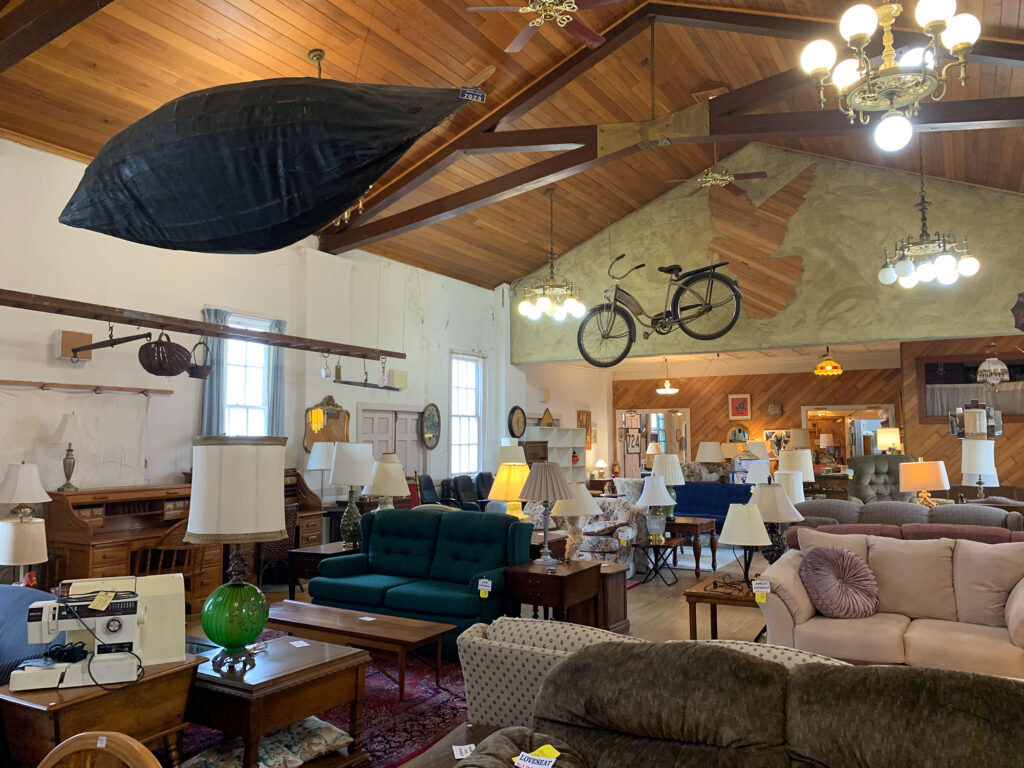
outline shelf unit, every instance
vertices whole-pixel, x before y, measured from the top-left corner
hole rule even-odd
[[[572,428],[528,426],[521,439],[525,441],[545,441],[548,446],[548,460],[559,465],[568,483],[587,482],[586,461],[586,430],[581,428]],[[579,462],[573,466],[572,459],[573,450],[575,449]]]

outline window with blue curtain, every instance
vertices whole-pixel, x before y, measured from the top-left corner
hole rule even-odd
[[[282,349],[255,342],[231,339],[207,339],[211,351],[213,371],[204,383],[202,401],[202,432],[207,435],[252,436],[284,435],[284,393]],[[203,320],[242,329],[284,333],[285,321],[253,317],[218,309],[208,308],[203,310]]]

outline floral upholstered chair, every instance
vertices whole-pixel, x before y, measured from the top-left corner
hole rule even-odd
[[[582,541],[573,559],[583,561],[613,561],[628,567],[627,578],[633,576],[633,543],[636,537],[639,509],[623,498],[596,498],[598,505],[602,510],[600,514],[578,518],[575,522],[582,531]],[[524,504],[523,510],[536,529],[541,530],[543,526],[543,502],[531,502]],[[553,516],[548,530],[569,530],[571,526],[567,520],[558,516]]]

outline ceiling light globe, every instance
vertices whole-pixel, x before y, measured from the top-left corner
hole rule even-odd
[[[905,116],[898,112],[892,110],[882,117],[874,131],[874,141],[881,150],[888,152],[899,151],[908,145],[913,135],[913,125]]]
[[[915,273],[908,276],[900,277],[898,283],[904,288],[910,289],[916,286],[919,281],[916,273]]]
[[[848,9],[842,16],[839,23],[839,30],[843,38],[852,44],[856,42],[861,44],[854,47],[862,47],[874,33],[878,25],[878,17],[874,8],[866,4],[857,4]]]
[[[976,17],[968,13],[954,15],[948,22],[946,30],[941,34],[941,44],[954,53],[959,53],[974,46],[980,35],[981,31],[981,23]]]
[[[575,297],[570,296],[564,300],[564,306],[568,314],[572,314],[573,310],[578,302]]]
[[[830,41],[821,39],[813,41],[803,48],[800,59],[800,65],[808,74],[816,76],[824,76],[832,67],[836,60],[837,54],[835,47]]]
[[[980,268],[980,263],[978,259],[972,255],[966,255],[961,257],[957,264],[957,270],[959,274],[965,277],[976,275]]]
[[[915,267],[913,261],[905,256],[897,261],[894,266],[894,271],[899,278],[904,278],[909,277],[915,273]]]
[[[945,251],[934,260],[935,271],[939,274],[957,269],[957,260],[953,255]]]
[[[531,320],[535,321],[539,319],[543,313],[536,304],[531,304],[529,312],[527,316]]]
[[[519,314],[525,317],[529,317],[531,313],[531,308],[534,306],[530,300],[524,299],[518,303],[517,307]]]
[[[565,320],[567,315],[566,307],[562,304],[558,304],[555,308],[553,315],[554,320],[560,322]]]
[[[839,62],[834,69],[831,76],[832,82],[841,92],[846,90],[849,86],[857,82],[861,77],[858,60],[854,58],[848,58]]]
[[[924,62],[929,69],[934,69],[935,63],[935,58],[933,52],[922,47],[908,49],[898,61],[899,67],[914,68],[920,67]]]
[[[956,11],[956,0],[920,0],[916,6],[914,14],[916,22],[929,34],[937,34],[946,29],[948,22],[954,15]]]
[[[578,319],[583,317],[586,312],[586,308],[584,304],[577,300],[574,306],[570,311],[570,313],[573,317]]]
[[[892,265],[887,264],[879,270],[877,277],[880,283],[884,285],[892,285],[897,279],[897,273]]]
[[[915,274],[919,282],[924,283],[930,282],[936,278],[937,272],[934,262],[925,261],[918,265],[917,265]]]
[[[959,272],[955,268],[950,270],[942,271],[937,274],[937,282],[942,285],[946,286],[953,285],[959,278]]]
[[[542,312],[548,312],[553,307],[551,299],[547,296],[543,296],[538,297],[536,301],[536,307]]]

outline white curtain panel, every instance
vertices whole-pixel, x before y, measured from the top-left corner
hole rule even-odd
[[[1003,414],[1024,414],[1024,382],[1003,382],[994,389],[985,384],[939,384],[926,386],[926,394],[927,414],[933,416],[944,416],[967,403],[976,400],[1003,412]]]

